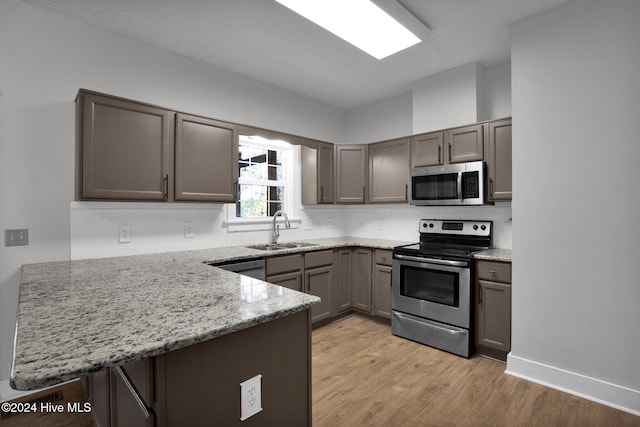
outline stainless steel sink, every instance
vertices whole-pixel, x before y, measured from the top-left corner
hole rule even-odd
[[[246,247],[248,248],[262,250],[271,250],[288,249],[306,247],[318,245],[316,243],[302,242],[286,242],[288,243],[264,244],[250,245]]]

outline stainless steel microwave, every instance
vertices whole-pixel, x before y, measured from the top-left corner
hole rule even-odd
[[[485,203],[485,163],[481,161],[464,163],[414,168],[410,170],[410,204],[415,205],[481,205]]]

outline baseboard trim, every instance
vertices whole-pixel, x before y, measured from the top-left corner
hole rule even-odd
[[[505,373],[555,389],[636,415],[640,417],[640,391],[607,382],[526,359],[508,353],[507,358],[507,368]]]

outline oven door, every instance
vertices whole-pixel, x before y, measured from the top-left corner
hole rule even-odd
[[[394,255],[392,275],[392,306],[393,310],[469,329],[471,321],[470,317],[471,299],[471,270],[466,261],[454,261],[422,258],[402,255]]]

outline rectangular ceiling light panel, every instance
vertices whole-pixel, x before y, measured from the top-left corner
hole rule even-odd
[[[381,59],[419,43],[421,40],[376,5],[369,0],[275,0],[279,3],[308,19],[376,58]]]

